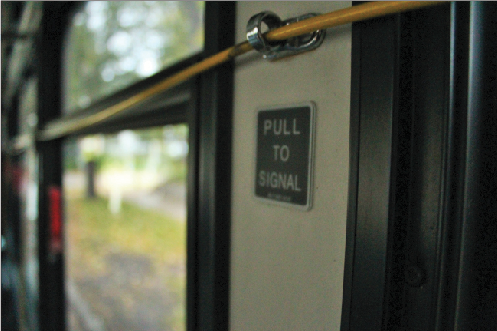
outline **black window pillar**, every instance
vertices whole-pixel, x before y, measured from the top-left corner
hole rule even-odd
[[[209,71],[200,77],[200,96],[198,108],[198,155],[199,159],[198,170],[198,263],[198,289],[197,330],[209,331],[228,330],[229,326],[230,225],[231,193],[231,158],[233,78],[234,63],[231,61]],[[235,28],[235,2],[206,2],[205,15],[205,55],[210,56],[233,45]]]
[[[476,2],[452,2],[433,7],[353,24],[352,59],[350,178],[342,330],[494,330],[497,319],[497,221],[496,184],[497,70],[495,37],[497,33],[497,7],[494,3]]]
[[[39,221],[38,225],[39,237],[39,324],[40,330],[65,330],[65,303],[64,258],[63,251],[54,251],[50,246],[51,241],[50,234],[51,221],[50,216],[50,208],[49,187],[61,188],[62,174],[62,139],[55,140],[38,142],[37,147],[39,158]],[[63,35],[67,25],[71,4],[67,2],[44,2],[43,7],[43,15],[37,47],[37,65],[39,105],[38,114],[38,125],[41,129],[45,124],[61,116],[62,96],[62,73]],[[59,207],[63,210],[63,206]]]

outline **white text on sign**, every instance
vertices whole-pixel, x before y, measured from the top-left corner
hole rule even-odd
[[[265,120],[264,121],[264,135],[267,135],[267,133],[272,131],[274,135],[292,135],[290,134],[296,135],[300,135],[300,131],[297,128],[297,119],[293,119],[293,126],[289,127],[287,123],[287,119],[267,119]]]
[[[299,176],[285,173],[281,173],[273,171],[260,171],[259,176],[259,182],[258,182],[261,187],[269,187],[279,189],[295,191],[300,192],[301,190],[298,184],[298,177]]]
[[[281,145],[273,145],[274,153],[274,159],[276,162],[279,158],[281,161],[285,162],[288,161],[288,160],[290,156],[290,151],[287,145],[279,146]]]

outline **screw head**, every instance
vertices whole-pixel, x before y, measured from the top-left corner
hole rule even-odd
[[[405,271],[405,280],[408,285],[414,287],[419,287],[425,283],[426,277],[424,270],[417,266],[413,265],[407,265]]]

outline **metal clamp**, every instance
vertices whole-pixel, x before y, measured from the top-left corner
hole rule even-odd
[[[260,52],[265,59],[272,60],[277,59],[315,49],[321,45],[325,37],[326,30],[319,30],[300,36],[290,38],[286,40],[278,41],[270,41],[266,40],[262,31],[262,22],[268,26],[268,31],[312,17],[317,16],[314,12],[282,21],[275,13],[269,11],[265,11],[251,17],[248,22],[247,27],[247,39],[254,49]]]

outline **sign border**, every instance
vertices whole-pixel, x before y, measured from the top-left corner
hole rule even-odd
[[[253,167],[255,176],[252,177],[252,190],[254,198],[258,201],[265,203],[302,211],[309,211],[313,207],[314,169],[315,158],[316,120],[316,103],[313,101],[305,101],[305,102],[286,104],[271,105],[258,107],[255,110],[255,135],[254,154],[255,156],[253,160],[255,161]],[[287,108],[298,108],[301,107],[310,107],[310,128],[309,151],[308,173],[307,196],[307,205],[299,205],[257,196],[254,183],[254,177],[257,182],[257,176],[258,138],[258,114],[262,111],[272,111],[283,110]]]

